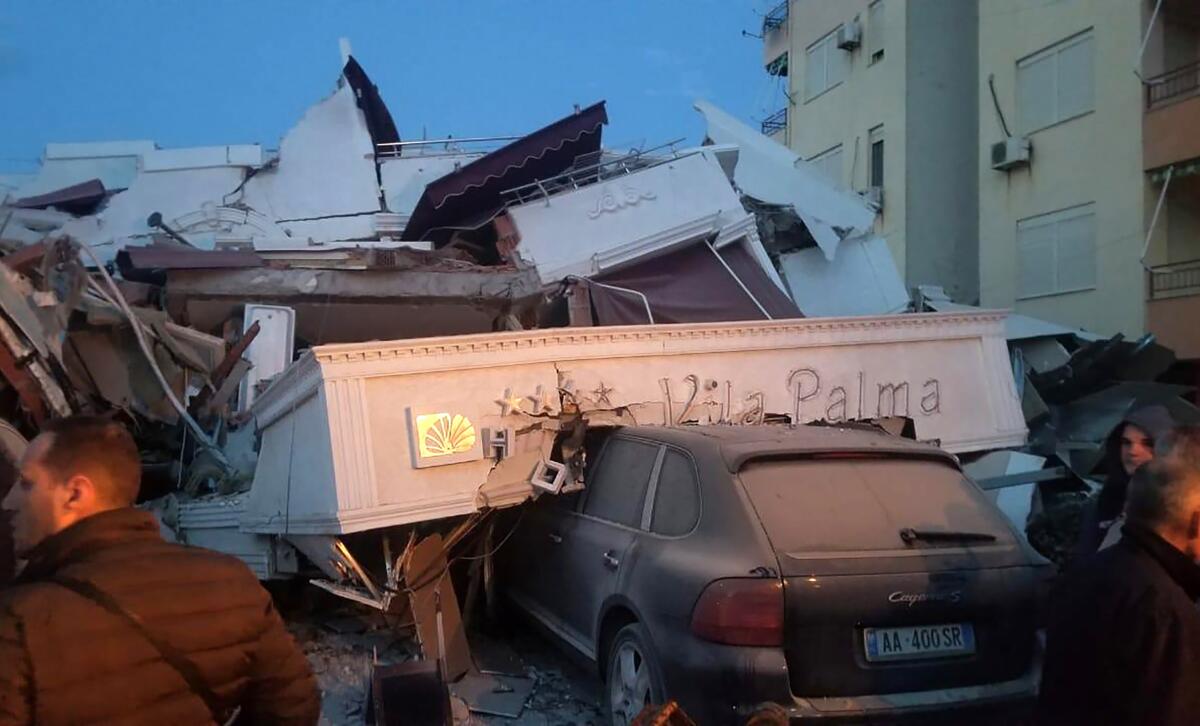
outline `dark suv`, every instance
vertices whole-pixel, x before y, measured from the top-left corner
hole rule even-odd
[[[627,724],[645,704],[674,698],[700,723],[736,723],[758,704],[769,701],[784,705],[795,719],[884,722],[942,714],[954,721],[1023,709],[1036,694],[1035,594],[1046,565],[1013,531],[1005,518],[964,475],[953,456],[933,447],[871,430],[814,426],[766,427],[624,428],[589,446],[584,492],[542,497],[522,513],[501,562],[510,600],[558,639],[599,666],[613,723]]]

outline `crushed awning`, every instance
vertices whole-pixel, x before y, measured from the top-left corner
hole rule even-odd
[[[687,323],[796,318],[804,316],[766,275],[755,259],[739,245],[730,245],[718,251],[705,241],[626,266],[618,270],[594,277],[587,282],[597,325],[620,325],[654,323]]]
[[[600,151],[602,126],[608,122],[604,101],[602,101],[561,119],[478,159],[428,184],[417,204],[401,237],[405,240],[431,240],[443,245],[450,236],[450,227],[468,219],[488,218],[503,206],[501,195],[503,191],[557,175],[571,166],[579,156]]]
[[[28,209],[46,209],[51,207],[74,214],[82,215],[93,213],[106,196],[107,190],[100,179],[92,179],[42,194],[17,199],[12,206]]]

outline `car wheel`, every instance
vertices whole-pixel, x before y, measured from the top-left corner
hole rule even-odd
[[[663,703],[664,697],[663,688],[658,675],[658,668],[647,645],[648,641],[640,624],[634,623],[623,627],[617,634],[608,650],[607,679],[610,719],[613,726],[629,726],[647,705]]]

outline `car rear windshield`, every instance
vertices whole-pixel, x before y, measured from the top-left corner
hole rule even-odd
[[[954,467],[932,460],[905,458],[836,458],[752,461],[738,474],[775,549],[781,552],[826,552],[903,549],[907,546],[900,531],[982,534],[967,545],[1012,543],[1012,535],[1003,518],[978,490]],[[916,546],[959,546],[955,541],[917,541]],[[996,542],[986,541],[990,535]]]

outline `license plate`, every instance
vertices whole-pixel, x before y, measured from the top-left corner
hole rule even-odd
[[[895,628],[864,628],[865,655],[868,661],[882,661],[932,658],[975,653],[975,641],[971,624],[946,624]]]

